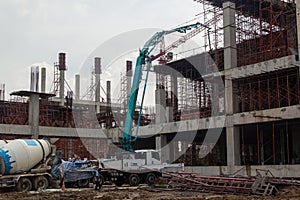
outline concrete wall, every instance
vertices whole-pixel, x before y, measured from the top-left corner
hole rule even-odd
[[[266,170],[268,170],[276,177],[300,177],[300,170],[299,172],[300,165],[273,165],[257,166],[253,165],[248,167],[244,166],[237,166],[231,167],[231,169],[235,175],[248,176],[256,176],[257,174],[257,169],[262,175],[264,174]],[[184,171],[200,173],[202,175],[213,176],[226,175],[233,174],[228,172],[230,171],[230,170],[228,166],[194,166],[192,167],[186,166]],[[264,170],[265,171],[260,171],[260,170]]]
[[[89,129],[69,128],[48,127],[43,126],[39,126],[40,137],[41,136],[62,137],[73,137],[94,138],[107,138],[106,133],[107,135],[107,130],[103,129]],[[0,124],[0,133],[3,135],[26,135],[31,136],[31,126],[27,125],[16,125]],[[117,130],[114,131],[117,133]]]

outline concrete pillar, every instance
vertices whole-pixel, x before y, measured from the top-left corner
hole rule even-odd
[[[99,57],[95,57],[94,64],[95,70],[94,68],[95,72],[95,85],[96,83],[95,93],[96,113],[100,113],[100,102],[103,101],[99,98],[101,98],[100,92],[101,94],[101,81],[100,74],[102,73],[101,70],[101,58]]]
[[[64,104],[65,95],[64,86],[65,79],[66,63],[66,54],[64,53],[59,53],[59,71],[60,75],[59,80],[59,88],[60,92],[59,93],[59,97],[61,102],[60,103],[62,107]]]
[[[159,150],[161,153],[161,159],[162,163],[167,162],[171,161],[170,160],[170,152],[169,145],[167,145],[167,136],[165,135],[158,135],[154,138],[156,139],[156,150]]]
[[[235,11],[235,4],[229,1],[224,3],[223,4],[223,15],[224,35],[224,66],[225,70],[237,67],[237,60],[236,39],[236,32]]]
[[[60,87],[59,92],[60,90],[59,95],[59,96],[61,103],[60,103],[63,107],[64,103],[64,97],[65,99],[64,94],[65,94],[64,89],[65,72],[64,70],[60,70],[60,76],[59,85]]]
[[[95,81],[96,86],[95,95],[95,102],[100,102],[100,90],[101,86],[100,82],[101,66],[101,59],[100,57],[96,57],[95,60],[95,79],[96,83]]]
[[[29,105],[29,125],[31,126],[31,130],[32,138],[34,139],[38,139],[39,133],[39,95],[37,94],[30,94]]]
[[[168,143],[169,155],[169,162],[171,163],[177,160],[179,156],[179,148],[178,141],[172,141]]]
[[[298,45],[298,57],[299,57],[300,52],[300,5],[299,1],[297,1],[296,5],[296,9],[297,25],[297,29]],[[298,60],[300,59],[298,58]]]
[[[128,105],[129,100],[131,91],[132,77],[132,61],[126,61],[126,74],[127,82],[126,80],[127,85],[126,87],[127,91],[126,92],[127,96],[126,105]]]
[[[159,89],[159,88],[155,90],[155,94],[156,112],[155,124],[164,123],[166,122],[166,91],[163,89]]]
[[[106,127],[109,128],[111,127],[111,122],[112,124],[110,116],[111,110],[111,82],[109,81],[107,81],[106,86],[107,86],[106,90],[107,98],[106,103],[107,101],[106,110],[107,116]]]
[[[44,68],[41,68],[41,92],[44,93],[46,92],[46,68],[42,67]]]
[[[77,100],[77,102],[80,98],[80,76],[81,75],[77,74],[75,76],[75,100]]]
[[[166,115],[166,121],[167,123],[175,121],[173,119],[173,108],[174,110],[173,106],[167,106],[166,109],[166,113],[165,111]]]
[[[4,84],[0,84],[0,100],[3,100],[4,102],[5,98],[5,84],[3,83]]]
[[[240,144],[239,129],[233,126],[233,121],[232,119],[234,111],[233,92],[233,83],[231,79],[230,75],[225,77],[225,102],[226,124],[226,130],[227,152],[227,164],[229,167],[229,172],[232,173],[233,171],[231,170],[234,165],[240,165],[241,161],[240,160]],[[224,3],[223,4],[223,13],[224,35],[224,69],[226,70],[231,69],[237,67],[237,60],[236,39],[236,35],[235,12],[235,4],[229,1]]]
[[[30,87],[30,91],[37,92],[39,92],[39,67],[37,66],[33,67],[31,67],[31,76]]]
[[[177,76],[176,74],[172,74],[171,77],[171,87],[172,97],[171,95],[172,101],[172,106],[170,108],[169,113],[167,110],[168,118],[168,122],[173,122],[174,120],[174,113],[177,113],[178,111],[178,87]]]
[[[227,125],[226,129],[226,133],[227,151],[227,164],[229,167],[229,168],[236,165],[241,165],[240,144],[240,139],[239,128],[237,127]],[[233,172],[232,170],[231,173]]]

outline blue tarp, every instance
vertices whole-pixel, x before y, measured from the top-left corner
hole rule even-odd
[[[67,182],[75,182],[79,180],[87,179],[91,179],[94,175],[96,170],[92,167],[87,168],[88,164],[88,161],[78,160],[73,162],[61,160],[61,155],[62,155],[61,151],[56,151],[56,156],[53,163],[51,172],[53,176],[57,179],[61,179],[62,177],[61,169],[60,168],[60,167],[62,163],[64,167],[63,172],[64,170],[64,181]]]
[[[94,175],[96,170],[92,168],[79,169],[85,164],[86,164],[86,161],[74,161],[76,162],[64,161],[62,159],[62,162],[64,166],[64,181],[67,182],[74,182],[80,180],[93,178]]]
[[[95,174],[95,170],[79,170],[77,171],[70,171],[65,174],[65,176],[64,181],[67,182],[75,182],[79,180],[89,179],[93,178],[94,174]]]

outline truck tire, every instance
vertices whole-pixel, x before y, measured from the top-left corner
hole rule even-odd
[[[39,176],[34,179],[33,186],[34,190],[36,190],[47,189],[49,185],[48,179],[44,176]]]
[[[129,182],[130,186],[138,186],[139,185],[140,179],[138,175],[136,174],[131,174],[129,177]]]
[[[151,173],[149,173],[146,178],[146,182],[149,186],[153,186],[155,184],[156,178],[155,174]]]
[[[30,191],[32,189],[32,185],[31,181],[27,178],[20,178],[20,179],[16,186],[16,190],[19,192]]]
[[[121,187],[124,183],[124,181],[119,179],[113,182],[116,186]]]
[[[77,183],[78,187],[81,188],[85,188],[89,187],[90,180],[88,179],[80,179],[82,180],[78,180]]]

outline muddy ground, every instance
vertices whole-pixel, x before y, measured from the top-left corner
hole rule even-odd
[[[19,192],[10,192],[2,191],[0,195],[0,200],[14,199],[15,200],[20,199],[25,200],[48,199],[53,200],[66,199],[64,200],[76,199],[80,200],[91,199],[115,200],[119,199],[136,200],[140,199],[145,200],[189,200],[199,199],[216,200],[238,200],[242,199],[253,200],[263,199],[272,200],[286,199],[293,200],[300,199],[300,188],[294,187],[282,188],[279,193],[275,195],[266,197],[253,195],[235,195],[223,194],[205,193],[186,191],[173,191],[169,190],[161,191],[157,189],[152,189],[146,186],[134,187],[126,187],[104,186],[100,191],[96,191],[92,188],[78,189],[68,188],[63,191],[58,189],[47,190],[43,191]]]

